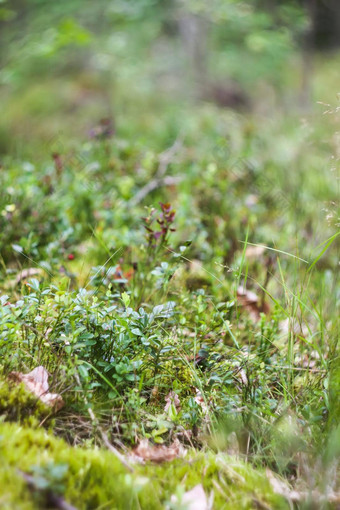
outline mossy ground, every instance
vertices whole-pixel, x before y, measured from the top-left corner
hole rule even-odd
[[[236,505],[240,508],[252,508],[257,505],[273,505],[277,508],[288,508],[286,500],[274,493],[263,470],[255,470],[250,465],[224,454],[215,455],[211,452],[197,452],[191,448],[184,457],[159,465],[148,463],[144,465],[134,464],[132,473],[111,453],[98,447],[93,448],[72,447],[53,434],[53,412],[20,384],[7,380],[2,376],[0,383],[0,411],[1,415],[0,430],[0,508],[23,510],[49,507],[51,494],[61,497],[79,509],[161,509],[171,502],[171,496],[175,494],[179,502],[177,506],[172,501],[171,508],[181,508],[180,502],[181,494],[201,483],[208,495],[213,490],[216,508],[233,509]],[[34,482],[33,486],[26,481],[25,475],[33,476]],[[41,428],[42,424],[49,425],[49,429]]]
[[[62,440],[55,438],[44,430],[22,427],[16,424],[2,423],[0,427],[0,478],[1,508],[24,510],[44,507],[46,503],[46,491],[57,491],[68,502],[80,509],[162,509],[174,493],[178,495],[201,483],[208,495],[213,489],[216,508],[225,509],[264,507],[281,509],[289,508],[288,502],[274,493],[263,471],[254,469],[249,465],[226,455],[189,451],[184,459],[178,459],[162,465],[134,465],[134,473],[130,473],[112,453],[98,449],[71,448]],[[21,473],[33,474],[38,466],[40,475],[45,477],[49,485],[45,490],[30,490]],[[59,465],[64,469],[62,478],[51,476],[52,466],[57,474]]]

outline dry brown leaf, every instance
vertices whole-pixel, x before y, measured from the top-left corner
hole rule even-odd
[[[159,399],[159,390],[158,386],[154,386],[154,387],[151,392],[152,401],[153,400],[158,401]]]
[[[133,451],[133,456],[143,460],[152,462],[159,463],[170,461],[185,454],[185,450],[177,438],[170,446],[160,445],[151,445],[148,439],[142,439],[139,444]]]
[[[252,246],[254,245],[248,245],[246,249],[245,254],[248,259],[253,259],[259,257],[265,252],[266,248],[266,246],[260,245]]]
[[[64,403],[61,395],[54,393],[49,393],[48,376],[48,372],[43,366],[39,366],[27,374],[24,374],[20,372],[13,372],[9,375],[11,379],[17,382],[23,382],[27,390],[32,393],[41,400],[44,404],[57,410],[63,407]]]
[[[185,506],[187,510],[209,510],[210,506],[206,495],[202,485],[199,484],[189,491],[185,492],[181,499],[181,503]],[[172,495],[171,500],[172,503],[178,503],[178,499],[176,495]]]
[[[196,395],[194,399],[194,400],[202,409],[202,411],[204,415],[208,415],[209,411],[208,407],[203,397],[201,392],[196,387]]]
[[[237,290],[237,296],[239,299],[240,303],[244,306],[255,304],[257,304],[259,300],[258,296],[252,291],[245,289],[243,286],[239,286]]]
[[[290,333],[296,335],[300,335],[306,337],[308,334],[308,327],[296,318],[288,318],[281,321],[280,320],[279,326],[279,330],[283,335],[287,335]]]
[[[251,318],[256,323],[260,318],[260,313],[269,313],[269,307],[267,303],[262,304],[258,296],[253,292],[246,289],[242,286],[239,286],[237,290],[237,300],[239,305],[248,311]]]
[[[167,412],[172,404],[175,408],[177,412],[179,412],[181,408],[180,407],[180,401],[178,396],[174,391],[170,391],[168,395],[165,398],[166,404],[164,408],[164,411]]]
[[[189,261],[189,270],[192,274],[192,272],[196,272],[198,270],[202,270],[203,268],[201,261],[197,259],[193,259]]]
[[[244,386],[246,386],[248,385],[248,381],[246,373],[244,369],[241,369],[238,373],[237,375],[240,380]]]
[[[15,285],[19,284],[22,280],[36,276],[41,275],[45,274],[44,273],[43,269],[39,268],[26,268],[28,269],[24,269],[17,274],[15,279],[13,283]]]

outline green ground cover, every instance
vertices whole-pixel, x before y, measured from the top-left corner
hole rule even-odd
[[[339,400],[340,370],[338,343],[338,245],[339,151],[336,55],[315,58],[315,72],[311,85],[314,101],[308,112],[297,109],[295,68],[300,57],[289,45],[281,55],[284,81],[280,86],[270,53],[260,61],[268,92],[263,102],[263,82],[251,86],[247,72],[235,64],[234,74],[248,87],[252,105],[245,111],[217,107],[212,101],[195,99],[183,91],[183,62],[176,60],[176,40],[166,56],[168,69],[159,55],[166,35],[162,9],[149,18],[142,12],[113,10],[116,31],[112,34],[103,20],[103,31],[93,36],[93,8],[86,2],[79,24],[58,20],[59,10],[41,11],[27,25],[41,27],[51,15],[55,32],[44,33],[40,47],[32,34],[24,40],[7,41],[11,52],[0,76],[3,86],[0,144],[3,150],[0,173],[0,404],[1,508],[42,508],[67,502],[79,508],[185,508],[181,501],[184,492],[201,483],[216,508],[334,508],[339,504],[338,461],[340,450]],[[132,473],[119,459],[118,450],[126,459],[143,438],[168,448],[177,440],[188,454],[162,464],[132,464]],[[49,372],[50,392],[61,394],[65,405],[56,412],[13,382],[13,372],[27,373],[40,365]],[[110,102],[115,105],[115,129],[98,120],[107,115]],[[285,491],[270,483],[269,471],[285,483]],[[174,77],[173,90],[162,82],[162,71]],[[222,46],[216,42],[214,62],[223,62]],[[70,17],[78,10],[76,2],[70,2]],[[241,49],[234,48],[234,60],[241,57]],[[103,69],[84,64],[91,59]],[[284,89],[286,105],[278,101]],[[330,105],[315,105],[317,99]]]

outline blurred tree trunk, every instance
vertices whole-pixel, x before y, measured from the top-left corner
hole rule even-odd
[[[340,47],[340,0],[310,0],[306,3],[315,3],[312,15],[315,46],[319,49],[331,49]]]
[[[317,0],[304,0],[305,8],[309,18],[309,25],[306,31],[302,45],[302,73],[301,96],[301,105],[303,109],[307,109],[310,107],[312,98],[312,87],[313,61],[313,57],[315,46],[315,23],[317,8]]]
[[[237,109],[249,108],[249,101],[247,96],[238,83],[232,80],[227,76],[221,81],[216,81],[211,75],[209,67],[209,36],[210,22],[207,18],[195,14],[187,10],[181,9],[178,16],[178,26],[179,32],[187,62],[187,68],[188,88],[193,91],[195,96],[199,99],[205,99],[213,102],[219,106]]]
[[[340,47],[340,0],[304,0],[304,5],[310,20],[310,24],[305,35],[302,47],[302,76],[301,99],[301,107],[308,109],[311,103],[311,86],[313,70],[313,56],[316,50],[328,50]]]
[[[198,87],[198,89],[205,89],[208,72],[208,57],[207,59],[208,51],[207,45],[208,31],[208,21],[202,17],[187,11],[182,10],[179,15],[178,22],[179,31],[188,65],[188,74],[189,80],[193,80]]]

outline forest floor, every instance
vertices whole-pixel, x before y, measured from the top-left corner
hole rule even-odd
[[[338,67],[324,62],[316,76],[323,97],[334,97],[332,105],[319,105],[304,113],[293,107],[243,111],[219,108],[210,102],[154,97],[145,84],[137,80],[135,96],[122,85],[117,93],[122,106],[115,129],[109,118],[82,132],[74,130],[73,119],[87,127],[99,102],[89,76],[81,75],[76,82],[49,78],[26,86],[24,92],[6,96],[0,127],[0,146],[11,147],[0,162],[0,508],[26,510],[37,508],[135,509],[339,508],[340,406],[340,377],[338,300],[339,226],[339,107],[328,80]],[[7,139],[2,130],[5,116],[10,119]],[[74,105],[63,110],[58,102],[61,97]],[[20,132],[22,146],[13,139]]]

